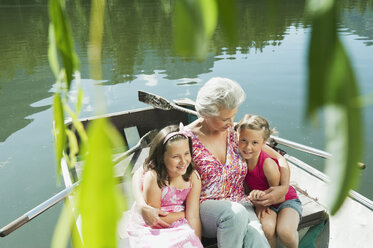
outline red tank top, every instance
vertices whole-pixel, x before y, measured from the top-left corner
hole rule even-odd
[[[273,159],[276,163],[280,171],[280,165],[279,167],[278,161],[272,158],[267,154],[263,151],[261,151],[257,164],[254,169],[250,172],[248,171],[246,175],[245,180],[250,189],[253,190],[255,189],[264,191],[270,187],[267,180],[263,170],[263,165],[265,160],[268,159]],[[289,188],[288,192],[285,197],[285,200],[297,199],[298,197],[295,189],[291,186],[289,186]]]

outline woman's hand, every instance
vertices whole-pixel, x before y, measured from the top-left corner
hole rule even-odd
[[[285,196],[288,191],[288,187],[280,185],[281,186],[275,186],[271,187],[264,191],[265,194],[261,195],[260,198],[256,199],[253,199],[252,201],[255,206],[259,206],[266,207],[282,202],[285,200]]]
[[[144,220],[147,225],[153,228],[159,229],[162,228],[166,228],[170,226],[169,224],[162,220],[161,220],[160,216],[165,216],[169,213],[159,209],[146,205],[141,208],[141,214]]]

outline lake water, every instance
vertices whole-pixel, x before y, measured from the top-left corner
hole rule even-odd
[[[137,100],[137,90],[142,89],[171,99],[187,97],[194,99],[200,86],[210,78],[216,76],[227,77],[238,81],[246,91],[247,99],[236,116],[238,121],[244,113],[255,113],[266,117],[279,132],[281,137],[324,150],[324,135],[323,126],[313,127],[303,121],[306,95],[306,75],[307,47],[310,34],[309,21],[304,11],[305,3],[299,0],[281,1],[276,11],[268,13],[268,1],[243,1],[239,9],[239,39],[234,46],[228,44],[218,29],[211,43],[207,59],[201,63],[176,57],[173,50],[171,6],[168,1],[128,1],[112,0],[107,2],[103,55],[103,83],[90,80],[87,59],[87,49],[89,18],[89,1],[68,1],[67,7],[75,40],[76,50],[80,59],[82,84],[85,94],[82,116],[94,115],[94,87],[100,87],[105,95],[107,112],[121,111],[146,106]],[[0,228],[61,190],[62,186],[57,186],[52,132],[52,97],[54,90],[54,78],[49,67],[47,55],[48,39],[48,13],[45,1],[19,1],[0,1],[0,218]],[[339,34],[349,54],[359,82],[360,92],[367,94],[373,92],[373,5],[371,1],[347,1],[342,1],[341,18],[339,25]],[[57,205],[7,237],[0,239],[0,247],[28,247],[32,248],[49,247],[54,228],[61,205]],[[365,131],[365,147],[363,160],[368,166],[361,173],[361,183],[357,191],[373,200],[373,152],[373,105],[363,108]],[[323,168],[323,160],[297,152],[295,154],[317,168]]]

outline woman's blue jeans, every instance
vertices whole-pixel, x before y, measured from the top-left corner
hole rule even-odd
[[[217,238],[218,247],[223,248],[250,248],[248,247],[263,248],[270,247],[262,229],[259,221],[251,204],[247,202],[243,203],[232,202],[227,200],[206,200],[200,204],[200,214],[202,225],[202,236],[209,238]]]

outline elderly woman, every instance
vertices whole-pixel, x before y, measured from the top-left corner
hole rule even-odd
[[[240,156],[237,147],[238,143],[236,134],[233,129],[233,121],[240,105],[245,100],[245,94],[239,84],[229,79],[223,78],[212,78],[199,90],[196,101],[196,108],[200,117],[188,126],[193,143],[193,152],[192,156],[202,180],[202,187],[200,201],[200,214],[202,225],[202,236],[211,238],[216,237],[218,242],[218,247],[269,247],[268,243],[252,205],[245,194],[243,184],[247,171],[246,163]],[[279,161],[281,168],[281,185],[269,189],[261,200],[254,203],[266,206],[281,202],[287,192],[289,184],[289,166],[282,156],[267,146],[265,152]],[[133,180],[133,189],[137,203],[146,222],[155,228],[168,226],[158,217],[168,213],[149,207],[141,195],[140,178],[143,173],[141,169],[135,173]]]

